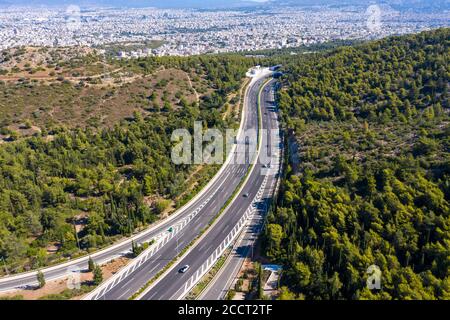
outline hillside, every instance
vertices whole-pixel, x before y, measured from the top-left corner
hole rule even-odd
[[[41,267],[91,252],[145,227],[168,214],[191,198],[210,178],[218,168],[213,166],[177,166],[171,160],[171,133],[178,128],[192,129],[194,121],[201,121],[210,128],[236,127],[240,118],[240,104],[239,91],[243,84],[245,73],[256,61],[235,56],[221,56],[182,58],[153,58],[121,61],[105,60],[93,52],[72,52],[68,49],[22,48],[2,53],[0,96],[1,143],[0,148],[0,256],[10,272],[14,273]]]
[[[3,140],[8,139],[9,130],[19,136],[31,134],[24,127],[34,126],[33,133],[51,130],[58,127],[76,128],[95,127],[111,127],[121,120],[132,117],[134,112],[139,112],[145,116],[157,113],[162,109],[169,109],[169,105],[179,109],[181,105],[199,103],[201,98],[206,98],[219,87],[208,77],[210,72],[206,63],[202,66],[193,59],[182,69],[178,61],[163,59],[147,61],[120,61],[108,59],[89,48],[20,48],[5,51],[0,54],[0,128]]]
[[[436,31],[401,37],[395,37],[352,47],[344,47],[330,52],[293,58],[286,65],[279,102],[286,133],[286,147],[288,160],[278,201],[269,215],[264,240],[264,251],[268,258],[285,266],[281,299],[450,299],[450,151],[450,114],[448,95],[450,75],[448,67],[450,28]],[[381,290],[369,290],[366,286],[367,268],[376,264],[381,270]]]

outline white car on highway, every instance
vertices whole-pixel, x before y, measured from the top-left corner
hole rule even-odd
[[[190,266],[188,265],[186,265],[182,267],[179,271],[179,273],[185,273],[189,270]]]

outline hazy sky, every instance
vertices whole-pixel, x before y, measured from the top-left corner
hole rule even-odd
[[[225,7],[230,7],[242,5],[274,4],[304,4],[308,5],[321,4],[338,4],[347,3],[367,5],[387,3],[394,6],[406,8],[412,6],[416,8],[431,7],[449,10],[449,4],[450,0],[0,0],[0,4],[7,5],[33,5],[37,6],[46,5],[57,5],[61,6],[68,5],[74,5],[87,6],[91,5],[108,6],[121,6],[136,7],[149,6],[179,8],[193,7],[198,8]]]
[[[241,3],[245,1],[241,0],[0,0],[0,3],[27,5],[33,6],[34,5],[84,5],[95,5],[128,6],[153,6],[176,7],[190,7],[215,6],[219,5]]]

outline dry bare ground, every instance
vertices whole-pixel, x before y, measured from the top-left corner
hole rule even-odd
[[[31,288],[29,289],[23,289],[4,293],[0,293],[0,298],[10,298],[20,296],[27,300],[36,300],[52,294],[59,294],[68,289],[67,284],[67,278],[62,278],[52,281],[48,281],[44,287],[40,289]],[[105,281],[117,272],[128,263],[130,259],[123,257],[115,260],[102,266],[103,276]],[[82,283],[88,283],[92,280],[93,276],[91,272],[87,272],[85,273],[81,273],[81,279],[80,279]],[[71,299],[75,300],[79,299],[83,296],[79,296]]]

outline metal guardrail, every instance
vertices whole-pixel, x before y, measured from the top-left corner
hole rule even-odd
[[[185,297],[190,291],[199,281],[214,265],[217,261],[223,254],[225,251],[236,238],[238,236],[257,209],[256,208],[258,202],[261,201],[268,179],[268,175],[266,175],[264,180],[257,194],[253,200],[251,205],[232,230],[221,244],[214,252],[213,254],[209,256],[205,263],[203,263],[201,267],[185,284],[184,290],[182,295],[178,298],[179,300]]]
[[[277,177],[272,183],[270,187],[271,191],[271,196],[276,197],[280,187],[282,167],[283,165],[283,140],[282,131],[278,129],[278,133],[276,137],[275,145],[278,145],[278,149],[277,149],[275,162],[276,166],[275,165],[273,169],[266,171],[268,175],[273,174]],[[260,227],[261,231],[264,227],[264,219]],[[202,294],[201,292],[197,298],[201,300]],[[210,284],[211,286],[211,281],[205,289],[204,287],[203,292],[207,289]],[[222,269],[227,265],[227,260],[222,267]],[[267,213],[268,208],[264,208],[265,213]],[[229,255],[228,259],[231,259],[232,254]],[[227,284],[227,287],[229,288],[232,286]],[[275,188],[272,187],[275,183]],[[236,247],[236,242],[235,245]]]
[[[109,279],[83,298],[83,300],[97,300],[113,288],[125,278],[147,261],[188,224],[216,194],[220,188],[220,187],[215,190],[215,192],[191,214],[173,226],[173,231],[169,233],[164,231],[153,239],[157,239],[157,245],[153,245],[140,254],[137,258]],[[261,196],[267,182],[267,175],[256,197]],[[234,153],[234,146],[225,164],[227,164]],[[244,116],[242,117],[239,135],[242,129]],[[221,255],[226,248],[226,245],[219,256]],[[246,221],[251,215],[244,220]],[[248,214],[246,213],[243,218]],[[210,266],[214,265],[214,263]]]
[[[219,189],[218,187],[215,192],[202,203],[199,207],[186,217],[174,225],[172,232],[165,231],[155,236],[156,243],[151,246],[144,251],[135,259],[125,267],[98,287],[84,297],[83,300],[96,300],[98,299],[108,292],[130,274],[151,258],[176,235],[188,225],[198,214],[211,200],[215,196]]]

